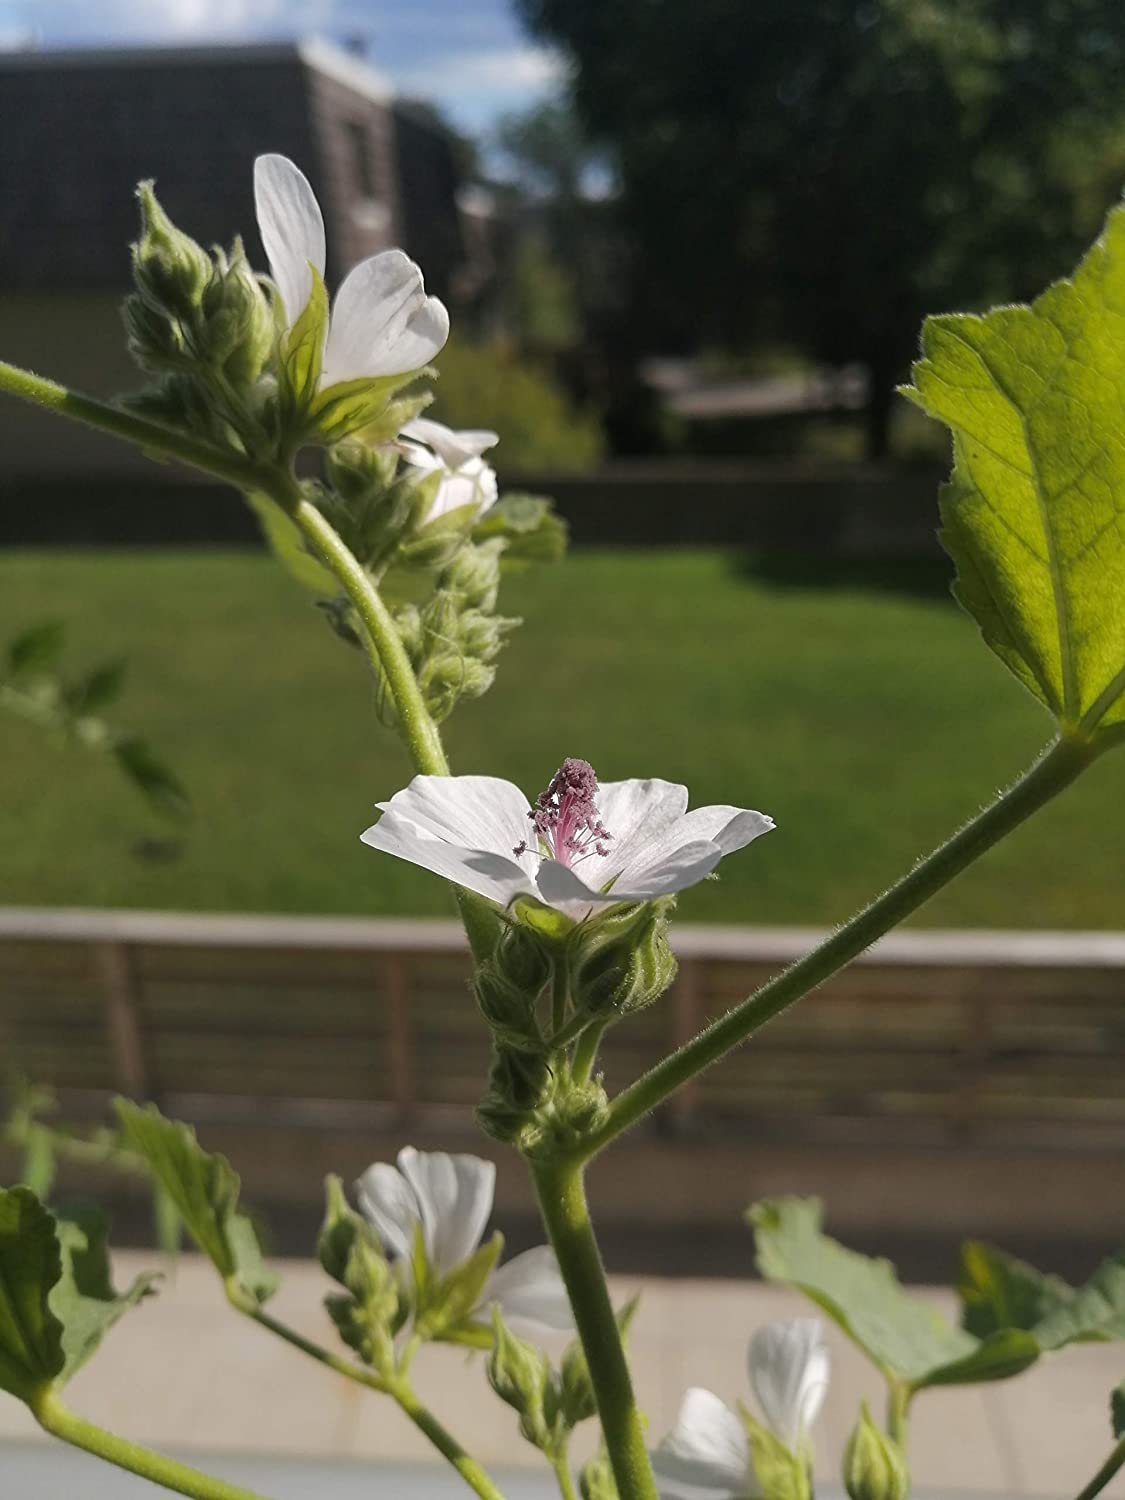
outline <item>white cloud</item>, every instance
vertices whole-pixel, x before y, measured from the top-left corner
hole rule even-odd
[[[493,49],[448,53],[421,67],[397,72],[395,82],[403,91],[455,100],[460,96],[476,97],[488,93],[511,94],[543,89],[560,82],[566,75],[566,63],[561,54],[545,48],[526,45]]]

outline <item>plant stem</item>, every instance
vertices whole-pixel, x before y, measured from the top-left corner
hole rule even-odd
[[[261,1326],[314,1360],[344,1377],[379,1393],[386,1394],[389,1390],[388,1383],[372,1371],[367,1370],[344,1357],[337,1355],[303,1336],[293,1329],[275,1319],[259,1307],[250,1308],[234,1294],[229,1297],[236,1310],[243,1312]]]
[[[1011,831],[1076,780],[1106,746],[1073,736],[1058,739],[1016,783],[899,881],[826,940],[630,1085],[611,1104],[607,1119],[580,1147],[575,1157],[585,1162],[698,1074],[830,977],[906,918]]]
[[[912,1393],[908,1384],[889,1376],[887,1416],[887,1430],[890,1437],[905,1453],[907,1444],[909,1410]]]
[[[609,1021],[596,1021],[589,1025],[578,1040],[572,1063],[572,1075],[576,1082],[584,1083],[589,1080],[601,1040]]]
[[[261,487],[261,470],[248,458],[223,452],[209,444],[113,405],[76,393],[55,382],[0,361],[0,391],[123,439],[149,452],[169,456],[242,489]]]
[[[484,1500],[504,1500],[503,1494],[487,1474],[419,1400],[410,1384],[403,1376],[392,1381],[388,1390],[403,1411],[458,1472],[468,1485]]]
[[[607,1448],[621,1500],[659,1500],[619,1330],[587,1206],[581,1166],[566,1162],[534,1162],[530,1164],[544,1223],[559,1264],[585,1354]]]
[[[552,1459],[552,1467],[556,1476],[562,1500],[577,1500],[570,1466],[566,1452],[564,1451]]]
[[[569,978],[565,955],[560,954],[556,957],[552,979],[552,995],[551,1018],[552,1031],[558,1034],[563,1028],[566,1021],[566,1009],[568,996]]]
[[[256,1493],[200,1472],[163,1455],[137,1445],[89,1422],[70,1411],[49,1387],[34,1399],[30,1408],[44,1430],[63,1441],[165,1488],[201,1500],[263,1500]]]
[[[1118,1472],[1125,1464],[1125,1436],[1123,1436],[1116,1445],[1103,1465],[1091,1480],[1076,1497],[1076,1500],[1092,1500],[1100,1494]]]

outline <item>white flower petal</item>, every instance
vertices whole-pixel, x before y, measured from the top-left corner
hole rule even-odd
[[[600,885],[630,864],[639,850],[657,838],[664,829],[686,812],[688,804],[688,789],[682,785],[655,778],[600,783],[596,803],[601,820],[611,835],[608,853],[601,868],[606,872],[600,878],[589,876],[593,884]]]
[[[569,869],[551,860],[542,861],[536,880],[540,894],[548,904],[567,910],[571,915],[578,904],[601,905],[646,900],[675,893],[693,886],[706,877],[721,860],[723,852],[718,845],[710,842],[697,842],[675,850],[658,865],[639,873],[627,872],[606,892],[593,889],[586,882],[599,874],[596,856],[582,863],[575,869]]]
[[[396,1168],[386,1163],[375,1163],[367,1169],[356,1183],[357,1200],[362,1213],[375,1230],[386,1251],[407,1260],[413,1250],[415,1227],[422,1222],[421,1210],[414,1191]]]
[[[413,824],[421,831],[445,839],[452,844],[512,857],[515,846],[527,840],[532,828],[529,802],[520,789],[503,778],[478,775],[446,776],[417,775],[387,803],[375,804],[381,809]]]
[[[496,1269],[487,1282],[481,1300],[482,1308],[494,1302],[499,1304],[504,1320],[517,1331],[523,1326],[530,1332],[543,1329],[569,1330],[574,1327],[573,1315],[554,1251],[546,1244],[519,1254]]]
[[[349,272],[335,297],[324,361],[323,384],[333,384],[364,377],[403,374],[422,367],[443,345],[448,335],[448,317],[439,301],[426,297],[421,270],[403,251],[389,250],[362,261]]]
[[[534,887],[527,874],[515,860],[494,853],[451,844],[441,838],[420,830],[416,825],[388,813],[361,834],[361,840],[372,848],[411,862],[503,906],[508,905],[518,894],[534,894]]]
[[[710,806],[692,810],[666,825],[656,836],[632,850],[622,868],[619,883],[623,888],[646,885],[674,862],[681,861],[684,850],[706,842],[715,844],[723,856],[743,847],[759,836],[773,829],[773,819],[756,811],[724,806]]]
[[[455,471],[446,473],[439,485],[437,493],[426,520],[432,520],[462,506],[477,505],[479,515],[490,509],[497,499],[498,489],[495,472],[480,458],[470,460]]]
[[[304,174],[286,157],[274,153],[257,157],[254,167],[254,187],[257,222],[273,279],[280,292],[289,327],[296,322],[308,301],[312,283],[310,264],[323,276],[326,263],[326,248],[323,218],[314,193]]]
[[[750,1341],[748,1360],[750,1380],[763,1415],[772,1431],[795,1454],[822,1406],[829,1382],[830,1360],[819,1319],[803,1317],[789,1320],[777,1320],[757,1330]]]
[[[687,1485],[732,1498],[748,1496],[753,1490],[748,1437],[740,1420],[715,1394],[702,1388],[690,1388],[685,1395],[674,1428],[664,1439],[653,1455],[653,1467],[658,1479],[674,1486]],[[661,1494],[669,1493],[661,1483]]]
[[[448,469],[456,470],[472,459],[478,457],[499,441],[498,433],[487,430],[453,430],[443,424],[428,418],[417,417],[402,429],[402,435],[428,446]]]
[[[492,1208],[495,1179],[495,1164],[472,1155],[420,1152],[411,1146],[399,1152],[398,1167],[416,1196],[427,1233],[427,1244],[432,1264],[439,1276],[445,1276],[465,1261],[479,1245]]]

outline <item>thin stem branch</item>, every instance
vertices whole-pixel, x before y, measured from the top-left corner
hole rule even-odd
[[[565,1450],[555,1456],[551,1461],[558,1484],[562,1500],[577,1500],[572,1474],[568,1457]]]
[[[197,439],[114,405],[79,394],[55,382],[0,361],[0,391],[127,441],[149,452],[175,458],[189,466],[231,483],[240,489],[261,488],[263,471],[248,458],[225,452]]]
[[[503,1494],[483,1469],[465,1450],[420,1400],[405,1377],[400,1377],[390,1384],[390,1393],[407,1416],[442,1454],[465,1481],[484,1500],[504,1500]]]
[[[583,1083],[587,1082],[591,1075],[602,1037],[608,1025],[608,1019],[591,1023],[579,1038],[574,1054],[572,1065],[572,1075],[576,1082]]]
[[[1076,1500],[1092,1500],[1100,1494],[1125,1464],[1125,1435],[1116,1444],[1106,1461],[1091,1480],[1076,1497]]]
[[[1069,737],[1056,740],[1024,776],[915,868],[804,958],[796,962],[625,1089],[611,1104],[605,1123],[590,1135],[576,1153],[577,1160],[588,1160],[686,1083],[846,965],[923,904],[1027,818],[1074,782],[1105,747],[1104,743]]]
[[[346,1378],[381,1394],[386,1394],[390,1391],[387,1382],[374,1373],[306,1338],[295,1330],[275,1319],[259,1307],[249,1308],[235,1294],[229,1298],[236,1310],[243,1312],[262,1327],[280,1338],[310,1358]]]
[[[587,1361],[602,1428],[621,1500],[659,1500],[622,1342],[586,1202],[581,1167],[568,1163],[531,1161],[530,1165],[546,1230],[557,1257]]]
[[[553,1032],[557,1034],[562,1031],[566,1022],[566,1013],[569,983],[569,976],[565,957],[560,953],[556,958],[552,979],[551,1023]]]
[[[47,1389],[31,1403],[32,1412],[44,1430],[59,1439],[165,1488],[199,1500],[263,1500],[257,1493],[213,1477],[102,1429],[73,1413],[52,1390]]]

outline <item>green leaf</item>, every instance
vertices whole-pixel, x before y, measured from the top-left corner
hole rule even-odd
[[[521,566],[533,563],[558,561],[565,555],[568,539],[568,529],[565,521],[554,512],[550,499],[514,491],[505,495],[482,516],[474,529],[473,540],[480,542],[496,537],[504,539],[506,546],[503,561],[506,566]]]
[[[258,1304],[264,1303],[276,1288],[277,1279],[263,1264],[259,1242],[250,1219],[239,1211],[240,1180],[224,1156],[204,1152],[190,1126],[164,1118],[153,1104],[143,1108],[121,1098],[114,1103],[121,1125],[122,1143],[146,1161],[151,1172],[172,1200],[188,1232],[228,1285]]]
[[[311,280],[309,299],[286,339],[282,363],[284,389],[295,412],[304,412],[314,400],[320,378],[329,319],[328,295],[322,278],[317,269],[310,264]]]
[[[957,1290],[962,1304],[962,1326],[980,1339],[1005,1329],[1034,1330],[1041,1320],[1073,1299],[1075,1290],[1059,1277],[1046,1274],[995,1247],[981,1242],[969,1241],[962,1246]]]
[[[61,1275],[49,1294],[49,1307],[61,1324],[64,1365],[57,1378],[64,1383],[93,1355],[106,1332],[132,1307],[155,1291],[156,1274],[141,1274],[124,1294],[117,1294],[112,1283],[107,1241],[107,1221],[97,1208],[85,1208],[57,1218],[56,1231],[61,1253]]]
[[[1125,1381],[1112,1392],[1110,1401],[1111,1421],[1114,1437],[1118,1439],[1125,1437]]]
[[[175,818],[183,818],[190,813],[190,798],[182,783],[145,740],[136,736],[124,736],[113,743],[113,753],[121,769],[132,783],[158,810]]]
[[[124,684],[127,667],[125,660],[116,660],[100,665],[83,678],[67,688],[64,695],[66,703],[73,713],[83,715],[96,714],[118,698]]]
[[[598,1414],[585,1351],[579,1339],[575,1339],[568,1346],[561,1361],[561,1404],[563,1417],[568,1429]],[[616,1320],[623,1344],[627,1344],[627,1335],[640,1300],[638,1293],[626,1302],[616,1313]]]
[[[59,620],[38,625],[22,633],[8,644],[6,654],[8,672],[14,676],[26,673],[43,671],[55,665],[65,645],[66,637],[66,625]]]
[[[957,594],[993,650],[1063,726],[1089,733],[1125,722],[1125,442],[1122,438],[1121,392],[1125,385],[1125,207],[1112,211],[1101,236],[1070,280],[1058,281],[1029,307],[1000,307],[983,316],[951,315],[927,319],[909,398],[953,430],[953,476],[942,497],[943,543],[958,566]]]
[[[308,549],[302,534],[294,522],[276,502],[259,492],[247,492],[245,499],[258,518],[265,538],[276,558],[301,585],[323,598],[333,598],[340,590],[333,575]]]
[[[1056,1350],[1076,1341],[1125,1339],[1125,1252],[1121,1252],[1102,1263],[1087,1283],[1075,1291],[1069,1300],[1061,1300],[1057,1306],[1047,1311],[1033,1332],[1044,1350]]]
[[[25,1401],[33,1396],[36,1389],[58,1377],[66,1362],[62,1326],[48,1300],[62,1273],[62,1259],[54,1220],[29,1188],[20,1186],[7,1190],[0,1189],[0,1388]]]
[[[420,1302],[416,1324],[417,1329],[426,1337],[437,1338],[454,1333],[470,1321],[480,1305],[486,1284],[500,1257],[503,1247],[503,1235],[497,1232],[464,1262],[436,1284],[430,1281]]]
[[[948,1322],[940,1313],[905,1293],[889,1261],[869,1258],[846,1248],[821,1233],[821,1205],[814,1199],[783,1198],[754,1205],[747,1215],[755,1234],[758,1267],[763,1277],[796,1286],[821,1307],[891,1380],[902,1380],[915,1390],[937,1385],[963,1384],[1006,1378],[1028,1367],[1038,1357],[1039,1347],[1033,1335],[1017,1329],[999,1331],[982,1340]]]

